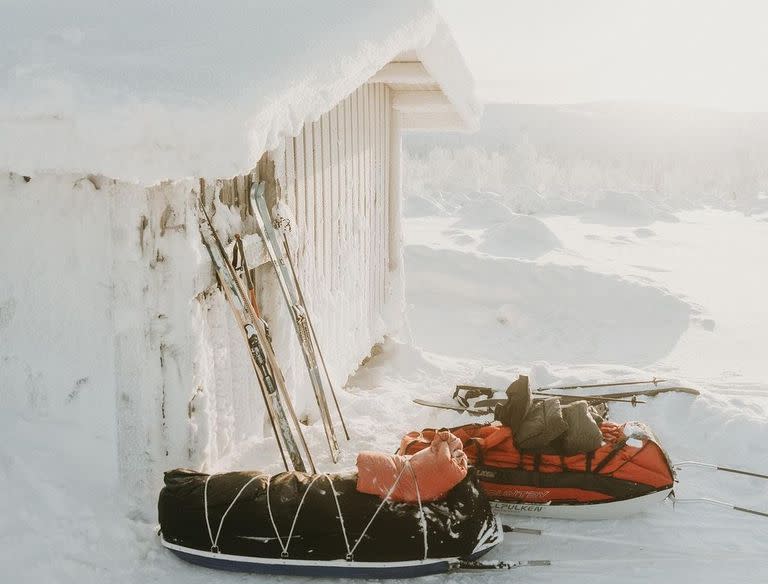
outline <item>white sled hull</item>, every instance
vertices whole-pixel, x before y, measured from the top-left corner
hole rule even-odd
[[[496,512],[506,515],[519,515],[572,520],[602,520],[622,518],[642,512],[658,504],[667,498],[673,490],[671,488],[630,499],[601,503],[575,504],[539,504],[491,501],[491,505]]]

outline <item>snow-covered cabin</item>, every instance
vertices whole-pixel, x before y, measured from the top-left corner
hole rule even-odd
[[[215,285],[211,264],[199,238],[196,203],[202,191],[220,200],[214,221],[224,237],[244,233],[251,266],[257,266],[263,304],[298,412],[314,416],[308,380],[278,291],[245,202],[252,181],[267,180],[269,201],[294,223],[290,235],[305,293],[334,382],[340,386],[385,335],[398,327],[401,315],[400,150],[402,131],[424,129],[472,129],[480,114],[469,73],[451,35],[430,1],[361,2],[354,0],[168,3],[140,0],[118,8],[83,0],[76,2],[13,2],[3,7],[0,112],[0,232],[0,368],[1,401],[5,411],[62,421],[66,427],[87,427],[116,461],[113,472],[137,495],[157,486],[164,468],[181,465],[201,466],[226,454],[233,443],[263,431],[263,405],[236,324]]]

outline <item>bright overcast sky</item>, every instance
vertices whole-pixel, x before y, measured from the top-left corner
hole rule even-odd
[[[768,111],[768,0],[457,0],[439,0],[438,4],[476,78],[480,95],[489,101],[509,101],[525,103],[567,103],[611,99],[645,100],[713,107],[731,110]]]

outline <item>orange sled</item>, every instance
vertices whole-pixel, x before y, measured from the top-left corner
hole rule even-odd
[[[574,519],[603,519],[621,517],[641,511],[667,497],[673,489],[674,473],[664,451],[648,428],[636,422],[619,425],[607,422],[602,424],[603,445],[593,452],[565,456],[552,452],[525,452],[516,448],[510,428],[497,424],[472,424],[451,428],[451,432],[461,440],[470,464],[476,468],[480,483],[495,508],[501,512]],[[407,434],[401,442],[398,454],[413,454],[429,446],[437,430],[427,429]]]

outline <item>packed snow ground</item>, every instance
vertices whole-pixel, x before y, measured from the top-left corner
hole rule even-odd
[[[765,471],[768,458],[768,380],[760,354],[768,340],[768,317],[764,297],[768,259],[768,217],[715,210],[688,211],[676,214],[614,200],[575,215],[516,215],[503,198],[490,192],[468,195],[412,197],[408,205],[406,265],[409,330],[390,340],[353,376],[339,396],[353,440],[346,445],[341,467],[353,465],[357,451],[365,449],[393,450],[404,431],[478,421],[460,414],[415,406],[412,397],[447,401],[456,382],[476,382],[502,388],[521,371],[531,374],[535,384],[665,377],[701,388],[703,396],[667,395],[637,407],[612,405],[612,419],[648,421],[675,460],[694,459]],[[116,470],[97,466],[115,458],[97,452],[111,443],[99,428],[58,420],[52,412],[44,421],[34,416],[5,419],[0,427],[0,474],[5,496],[0,499],[0,562],[17,582],[235,582],[260,581],[257,577],[214,572],[184,564],[160,547],[152,523],[138,517],[126,517],[110,478]],[[508,523],[544,530],[541,536],[510,534],[488,559],[551,559],[551,567],[521,569],[511,576],[529,582],[669,582],[678,580],[764,582],[768,576],[768,519],[716,507],[666,504],[627,520],[580,523],[528,518],[508,519]],[[707,496],[768,512],[768,482],[702,470],[683,470],[677,490],[680,497]],[[278,471],[274,439],[255,437],[219,460],[215,470],[258,468]],[[331,470],[320,424],[314,423],[306,433],[321,468]],[[507,580],[509,574],[495,573],[480,575],[483,581]]]

